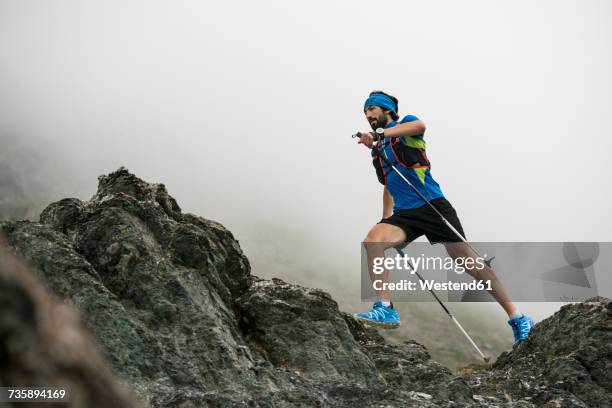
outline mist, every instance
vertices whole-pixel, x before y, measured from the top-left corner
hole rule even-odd
[[[612,96],[612,6],[609,1],[461,1],[318,2],[72,1],[5,1],[0,2],[0,130],[3,178],[1,197],[37,201],[39,207],[63,197],[91,198],[96,189],[97,177],[123,166],[146,181],[164,183],[183,210],[223,223],[241,243],[257,275],[282,277],[297,283],[349,294],[338,301],[346,305],[358,300],[360,241],[382,215],[382,187],[377,181],[368,150],[350,138],[350,134],[368,129],[362,105],[369,92],[379,88],[399,97],[399,115],[415,114],[427,124],[426,138],[433,175],[458,213],[470,241],[611,241],[612,220],[607,211],[612,194],[611,138]],[[542,319],[559,305],[531,305],[535,318]],[[22,195],[16,196],[8,185],[18,185]]]

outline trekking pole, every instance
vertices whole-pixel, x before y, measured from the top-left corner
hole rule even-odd
[[[490,358],[486,356],[480,349],[454,316],[439,298],[435,292],[430,288],[429,291],[444,310],[452,321],[454,322],[475,349],[487,364],[489,362]],[[393,248],[403,257],[407,260],[409,265],[411,269],[418,277],[421,282],[425,282],[422,277],[407,258],[405,258],[405,254],[398,246]]]
[[[379,155],[392,170],[396,172],[425,203],[429,206],[450,229],[461,241],[468,245],[468,246],[476,255],[484,260],[485,264],[490,267],[490,265],[494,257],[491,257],[487,259],[479,255],[479,254],[465,238],[438,210],[399,170],[395,167],[387,157],[383,155],[377,147],[373,145],[372,149],[375,149]],[[352,135],[352,138],[361,137],[361,133],[359,132]]]

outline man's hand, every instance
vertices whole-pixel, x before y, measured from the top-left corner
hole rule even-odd
[[[357,144],[363,144],[369,148],[372,148],[374,143],[374,137],[372,133],[373,132],[360,132],[360,139]]]

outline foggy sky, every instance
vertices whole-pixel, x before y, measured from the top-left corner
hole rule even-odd
[[[428,125],[425,137],[434,177],[456,210],[471,241],[612,241],[612,221],[608,210],[612,192],[611,137],[612,97],[612,4],[608,1],[389,1],[385,2],[345,1],[295,2],[279,1],[0,1],[0,138],[17,137],[47,161],[65,170],[62,178],[48,181],[64,187],[55,199],[72,196],[87,200],[95,192],[97,175],[109,173],[122,165],[146,181],[164,183],[183,209],[221,222],[231,229],[255,264],[295,258],[313,276],[332,275],[336,282],[359,275],[359,242],[382,215],[382,186],[378,184],[367,150],[349,137],[354,131],[370,129],[361,109],[370,90],[382,89],[398,97],[400,115],[415,114]]]

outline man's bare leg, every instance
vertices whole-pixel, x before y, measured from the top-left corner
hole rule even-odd
[[[372,283],[376,280],[379,280],[383,283],[388,283],[388,272],[385,268],[382,273],[378,274],[374,273],[373,269],[374,267],[373,263],[375,258],[384,258],[384,250],[389,247],[396,246],[406,241],[406,233],[400,228],[390,224],[380,223],[371,228],[364,240],[367,254],[368,268],[370,279]],[[375,290],[379,300],[391,302],[391,293],[386,288],[382,290]]]
[[[466,267],[466,271],[477,280],[491,280],[491,289],[489,292],[506,312],[511,317],[514,315],[517,309],[507,294],[501,282],[492,268],[485,264],[482,269],[475,268],[470,270]],[[444,243],[449,256],[454,259],[458,258],[467,258],[469,257],[475,259],[477,256],[467,243],[463,242],[459,242],[455,243]]]
[[[364,322],[364,323],[386,329],[393,329],[399,327],[400,323],[400,318],[399,314],[391,302],[391,294],[385,284],[388,283],[388,272],[384,267],[383,262],[381,273],[374,273],[374,259],[379,258],[384,259],[384,250],[389,247],[394,246],[405,241],[406,235],[401,228],[388,224],[382,223],[374,226],[368,233],[364,240],[364,244],[366,249],[369,275],[373,284],[377,280],[381,281],[382,285],[375,289],[378,299],[374,304],[372,310],[368,312],[355,314],[355,318]]]

